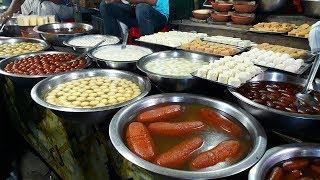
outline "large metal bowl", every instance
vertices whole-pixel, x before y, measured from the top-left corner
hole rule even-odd
[[[105,35],[95,34],[91,34],[93,35],[88,35],[78,36],[71,38],[68,40],[63,42],[64,45],[70,47],[76,52],[83,53],[89,50],[92,46],[88,46],[84,45],[80,46],[77,46],[70,44],[70,41],[77,38],[84,38],[88,36],[94,36],[96,38],[101,40],[105,38],[112,38],[116,40],[116,43],[111,44],[107,44],[103,43],[99,46],[109,45],[113,45],[116,44],[120,42],[120,39],[118,37],[114,36]]]
[[[320,125],[320,115],[307,115],[287,112],[271,108],[257,103],[243,96],[234,89],[229,87],[229,90],[237,99],[241,107],[242,107],[247,111],[257,118],[260,122],[265,128],[269,128],[287,135],[290,135],[296,137],[308,138],[320,140],[320,133],[318,132],[318,128]],[[258,75],[250,81],[264,81],[281,82],[285,82],[304,86],[306,80],[297,77],[276,72],[269,72]],[[316,88],[315,84],[313,89],[318,90],[318,85]]]
[[[302,157],[320,157],[320,144],[308,143],[300,143],[296,144],[289,144],[280,146],[267,150],[265,154],[257,164],[250,170],[248,178],[250,180],[262,180],[267,179],[267,175],[273,166],[282,161],[287,160],[291,158]]]
[[[93,29],[93,26],[88,24],[82,23],[54,23],[50,24],[47,24],[34,27],[34,31],[40,34],[40,37],[49,42],[50,44],[58,46],[62,46],[64,45],[63,42],[73,37],[90,33]],[[75,28],[82,28],[86,30],[86,32],[69,34],[65,33],[52,33],[48,31],[53,30],[61,29],[62,28],[66,28],[70,29]]]
[[[40,39],[30,38],[14,37],[16,38],[1,38],[0,40],[0,44],[13,44],[17,43],[24,42],[39,43],[43,45],[43,49],[40,51],[44,51],[46,50],[51,46],[45,41]],[[13,56],[0,56],[0,59],[4,58],[8,58]],[[31,53],[27,53],[25,54],[35,53],[37,52],[29,52]]]
[[[170,94],[161,94],[147,97],[121,109],[113,118],[109,126],[109,135],[113,145],[122,156],[134,164],[150,172],[157,179],[175,179],[179,178],[184,179],[210,179],[227,177],[241,172],[247,169],[256,163],[263,155],[265,151],[267,142],[265,132],[259,123],[250,115],[243,110],[237,107],[219,100],[209,98],[190,94],[176,93]],[[124,129],[128,123],[132,121],[135,116],[144,109],[152,106],[164,103],[178,103],[176,102],[196,104],[199,104],[214,108],[224,112],[229,116],[229,115],[244,126],[248,131],[253,144],[251,150],[245,158],[238,162],[230,166],[225,166],[227,167],[214,169],[208,168],[197,171],[190,171],[178,170],[162,167],[142,159],[130,151],[126,146],[123,140]],[[219,141],[222,139],[216,138],[210,138],[214,141]]]
[[[168,58],[183,58],[190,59],[194,61],[201,60],[206,60],[210,61],[217,60],[218,58],[214,56],[193,53],[185,51],[180,50],[176,50],[174,51],[164,51],[151,54],[140,59],[137,64],[138,69],[146,74],[161,90],[168,91],[184,91],[189,90],[195,87],[199,84],[199,81],[190,74],[190,76],[181,76],[183,77],[173,76],[162,75],[155,73],[154,73],[146,69],[145,66],[148,62],[161,59]]]
[[[118,61],[101,59],[94,56],[95,53],[102,50],[106,48],[115,47],[121,47],[121,45],[105,45],[107,46],[103,46],[99,47],[91,52],[89,55],[92,59],[93,59],[98,63],[99,67],[104,68],[109,68],[125,70],[131,71],[135,71],[137,67],[136,64],[138,60]],[[151,49],[139,46],[129,45],[126,46],[129,47],[136,47],[150,54],[153,52]]]
[[[46,52],[42,52],[29,54],[16,56],[2,60],[1,62],[0,60],[0,74],[1,74],[7,77],[13,81],[16,85],[26,87],[31,87],[43,79],[50,76],[62,74],[62,73],[49,74],[45,75],[22,75],[10,73],[7,72],[3,69],[7,66],[6,65],[12,62],[21,60],[21,59],[37,55],[50,54],[63,54],[67,53],[69,54],[73,54],[75,53],[64,52],[52,51],[48,51]],[[91,62],[90,58],[85,58],[87,62],[86,63],[85,68],[86,68],[91,65],[92,61]]]
[[[147,79],[132,73],[124,71],[114,70],[90,69],[85,70],[77,71],[74,72],[66,73],[56,76],[47,78],[41,81],[34,86],[31,91],[31,96],[34,101],[40,105],[49,109],[53,111],[57,115],[67,121],[75,123],[89,123],[87,124],[97,123],[106,120],[107,115],[111,115],[119,108],[125,106],[138,100],[147,95],[151,88],[150,82]],[[116,105],[94,108],[71,108],[58,106],[47,103],[44,99],[45,95],[51,90],[58,85],[69,81],[81,78],[90,77],[94,77],[97,76],[102,76],[124,78],[129,80],[137,84],[141,90],[141,94],[133,99]]]

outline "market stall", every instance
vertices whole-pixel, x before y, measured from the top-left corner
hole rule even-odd
[[[21,135],[61,179],[214,179],[218,178],[241,179],[312,178],[320,178],[319,147],[320,136],[318,132],[320,108],[319,80],[315,76],[319,65],[316,52],[308,47],[308,37],[313,38],[310,21],[301,23],[267,22],[267,18],[260,22],[252,19],[258,3],[223,3],[218,1],[209,3],[210,8],[194,11],[191,20],[173,21],[169,24],[180,29],[140,36],[128,44],[120,38],[99,33],[91,23],[75,22],[70,23],[53,21],[50,16],[19,15],[10,21],[20,34],[9,38],[9,25],[3,33],[0,42],[0,69],[1,95],[4,100],[9,120]],[[298,93],[303,92],[306,85],[309,99],[295,97]],[[242,17],[249,18],[247,22],[239,21]],[[197,24],[197,31],[188,31]],[[231,25],[226,23],[220,21],[233,21]],[[307,78],[311,83],[307,85]],[[209,34],[206,29],[212,30]]]

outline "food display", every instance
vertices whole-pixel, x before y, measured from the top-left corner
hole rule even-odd
[[[4,70],[9,73],[21,75],[46,75],[50,74],[70,71],[78,69],[83,69],[86,65],[86,60],[83,58],[70,63],[67,62],[74,60],[77,56],[73,54],[63,53],[56,54],[43,54],[26,57],[18,60],[13,61],[9,63],[5,66]]]
[[[171,31],[167,32],[160,32],[150,35],[143,36],[138,39],[138,41],[162,45],[170,47],[178,47],[182,45],[183,44],[188,43],[196,39],[197,38],[206,37],[207,35],[208,34],[200,33],[183,32],[177,31]]]
[[[215,167],[222,168],[233,164],[239,161],[245,157],[249,151],[252,145],[247,131],[240,125],[215,110],[202,105],[177,103],[179,104],[162,104],[145,109],[134,118],[134,121],[129,123],[124,132],[123,136],[128,147],[132,152],[143,159],[160,166],[174,169],[189,170],[197,170],[210,167]],[[212,135],[216,137],[219,133],[225,135],[229,138],[223,138],[212,144],[214,137],[210,138],[205,138]]]
[[[288,33],[289,36],[293,36],[297,37],[308,38],[311,27],[311,26],[307,24],[303,24],[294,29],[289,32]]]
[[[6,43],[0,44],[0,56],[5,57],[9,57],[34,52],[40,51],[44,49],[45,47],[44,45],[40,43],[26,42],[18,42],[16,43]]]
[[[270,180],[291,179],[300,179],[311,180],[315,180],[319,179],[320,173],[320,158],[310,157],[303,157],[299,158],[295,158],[287,160],[286,160],[275,165],[268,174],[266,179]]]
[[[190,72],[191,73],[195,71],[202,66],[210,63],[204,60],[195,60],[184,58],[170,58],[168,59],[157,59],[146,63],[145,68],[149,71],[157,74],[171,76],[191,76]]]
[[[137,46],[133,46],[127,45],[125,49],[122,49],[121,46],[104,46],[99,48],[95,50],[92,54],[93,57],[98,58],[103,60],[120,61],[136,61],[145,56],[152,53],[153,52],[149,49]]]
[[[46,102],[54,105],[73,108],[92,108],[110,106],[125,102],[130,100],[140,95],[141,93],[139,86],[133,82],[129,80],[121,78],[113,78],[102,76],[92,77],[82,78],[74,80],[64,83],[60,84],[49,92],[45,98]]]
[[[261,50],[256,48],[253,49],[247,52],[242,53],[239,57],[239,58],[248,60],[254,63],[255,64],[266,67],[274,68],[293,73],[297,73],[304,64],[305,64],[303,59],[296,59],[292,58],[289,54],[276,53],[272,51]]]
[[[118,38],[114,36],[103,36],[103,37],[100,35],[83,35],[85,36],[80,36],[73,38],[68,41],[68,44],[73,46],[80,47],[92,47],[99,43],[104,39],[106,39],[105,42],[102,43],[101,46],[105,45],[116,44],[120,41],[119,38]]]
[[[197,39],[189,43],[181,45],[180,48],[184,50],[191,51],[199,52],[204,53],[221,56],[231,56],[236,54],[240,52],[241,51],[234,46],[223,44],[205,41],[204,41],[200,39]]]
[[[249,29],[252,31],[270,32],[281,33],[286,33],[294,29],[295,28],[295,24],[286,23],[272,22],[265,23],[267,22],[265,22],[261,23],[259,23],[255,25],[251,28]]]
[[[237,91],[244,96],[249,99],[255,102],[266,106],[272,108],[283,111],[303,114],[320,115],[320,93],[314,92],[315,96],[318,100],[318,104],[314,107],[307,104],[301,104],[297,103],[296,94],[302,91],[302,86],[297,85],[288,83],[278,82],[260,81],[262,82],[249,82],[239,87]]]
[[[252,45],[256,43],[254,43],[249,40],[242,40],[241,38],[237,38],[222,36],[209,36],[211,37],[207,37],[203,38],[203,40],[212,42],[226,44],[234,46],[236,46],[244,48],[252,46]]]
[[[198,69],[195,75],[199,77],[220,83],[227,85],[234,86],[232,87],[237,87],[249,80],[258,74],[262,72],[262,69],[256,66],[250,61],[245,59],[239,58],[239,56],[234,56],[236,57],[225,57],[210,63],[209,65],[205,66],[202,67]]]
[[[87,30],[83,28],[79,27],[76,27],[72,28],[62,28],[54,29],[50,29],[46,31],[47,33],[58,34],[72,34],[79,33],[83,33],[87,32]]]
[[[56,21],[55,16],[53,15],[46,16],[30,15],[21,15],[17,16],[17,22],[19,26],[37,26],[46,24],[55,23]]]
[[[274,45],[267,43],[263,43],[258,45],[257,44],[256,48],[268,51],[272,51],[277,53],[288,54],[293,58],[299,59],[298,58],[302,59],[307,57],[308,54],[306,50],[294,48],[278,45]]]

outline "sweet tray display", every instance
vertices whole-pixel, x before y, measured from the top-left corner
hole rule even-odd
[[[193,52],[198,52],[212,55],[219,56],[232,56],[242,52],[246,49],[242,48],[241,48],[234,46],[218,43],[210,42],[199,39],[197,39],[193,41],[192,42],[181,45],[178,49],[180,49]]]
[[[255,25],[251,28],[250,29],[249,31],[260,33],[280,33],[278,34],[284,33],[288,33],[288,32],[293,30],[296,26],[295,24],[286,23],[272,22],[263,22]]]

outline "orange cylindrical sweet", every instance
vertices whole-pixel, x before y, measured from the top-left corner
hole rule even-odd
[[[149,123],[155,122],[168,120],[169,119],[174,118],[178,116],[182,113],[183,110],[181,106],[179,105],[169,105],[167,106],[159,107],[142,113],[137,116],[137,120],[138,122]]]
[[[237,125],[225,117],[218,113],[208,108],[203,108],[201,109],[200,110],[200,116],[206,121],[210,124],[211,124],[216,128],[218,128],[234,136],[238,137],[243,135],[243,132],[241,128]]]
[[[146,126],[143,124],[139,122],[133,122],[129,124],[129,125],[126,132],[126,136],[127,144],[130,150],[132,151],[137,155],[144,159],[149,161],[153,159],[155,155],[154,144],[151,136]]]
[[[149,124],[148,127],[149,131],[153,134],[161,135],[166,136],[181,136],[191,134],[193,133],[204,129],[205,125],[203,122],[199,121],[192,121],[188,122],[180,122],[176,123],[166,122],[157,122]]]
[[[208,151],[201,153],[198,155],[191,161],[190,166],[191,169],[199,169],[209,167],[221,162],[225,161],[228,158],[235,157],[233,156],[237,155],[240,149],[240,145],[239,141],[231,140],[226,141],[222,142],[212,149]]]
[[[161,154],[155,159],[155,163],[161,166],[171,168],[176,168],[180,167],[190,158],[191,154],[203,144],[203,139],[199,137],[196,137],[189,139],[182,142],[170,149],[166,152],[162,154]]]

